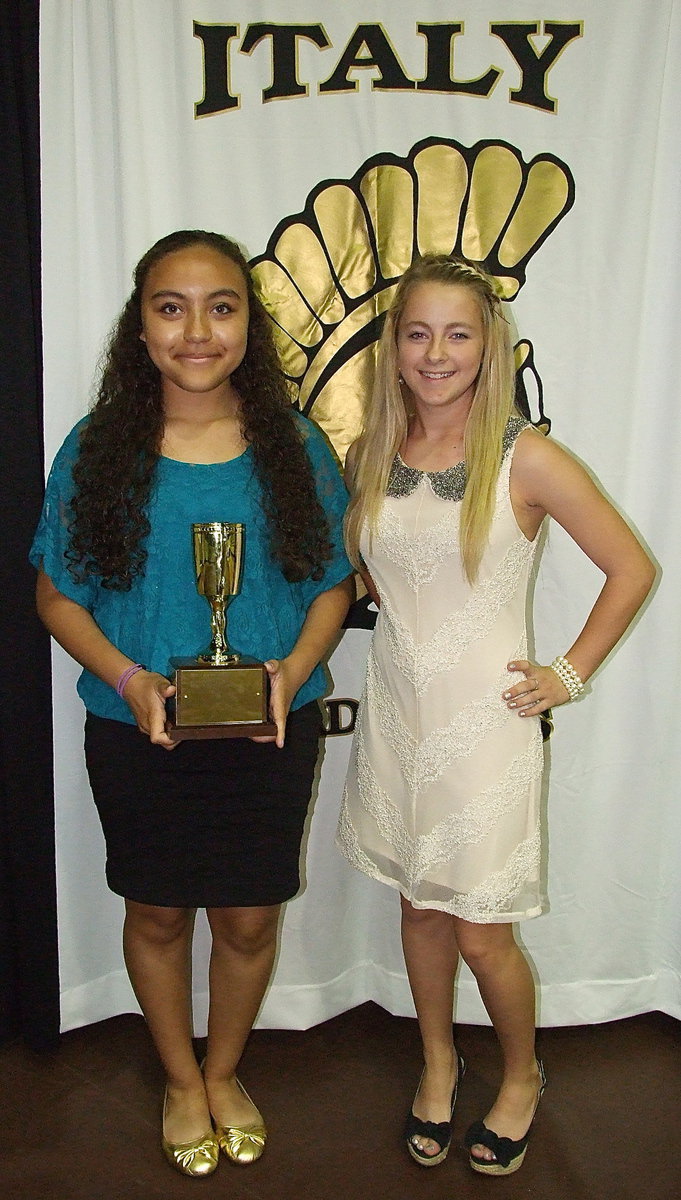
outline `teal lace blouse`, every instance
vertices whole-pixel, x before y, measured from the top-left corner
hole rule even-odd
[[[241,591],[229,604],[227,629],[231,647],[261,660],[284,657],[295,645],[312,600],[344,579],[352,570],[343,550],[342,521],[348,497],[335,460],[318,429],[304,417],[299,417],[321,502],[329,520],[334,550],[322,580],[288,583],[269,553],[267,532],[250,448],[233,461],[200,466],[160,457],[148,512],[151,528],[146,547],[148,555],[143,576],[136,578],[128,593],[103,588],[94,576],[81,584],[74,580],[65,557],[68,535],[69,506],[73,488],[72,467],[77,454],[82,420],[69,434],[56,457],[49,476],[42,514],[30,553],[32,564],[42,566],[57,590],[88,610],[109,640],[133,660],[167,676],[171,656],[194,656],[210,643],[210,610],[207,602],[196,590],[191,535],[191,523],[214,521],[240,522],[246,525],[245,561]],[[78,680],[78,691],[87,709],[98,716],[134,723],[131,711],[112,689],[85,669]],[[321,696],[326,689],[326,673],[319,665],[294,697],[292,709]]]

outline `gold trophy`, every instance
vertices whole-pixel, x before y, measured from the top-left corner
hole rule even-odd
[[[209,602],[211,613],[211,644],[195,658],[174,658],[170,660],[176,692],[173,702],[169,702],[170,737],[174,740],[193,738],[260,736],[276,733],[276,726],[268,719],[269,684],[267,671],[263,663],[235,652],[228,646],[226,611],[231,600],[240,590],[243,568],[245,541],[245,526],[241,523],[211,522],[192,525],[193,547],[197,589]]]

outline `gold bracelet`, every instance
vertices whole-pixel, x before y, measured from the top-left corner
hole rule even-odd
[[[584,688],[584,683],[578,674],[569,662],[564,656],[557,656],[550,665],[551,668],[563,684],[568,692],[570,701],[576,700]]]

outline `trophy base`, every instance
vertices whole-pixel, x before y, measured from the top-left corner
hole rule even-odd
[[[269,677],[264,664],[244,655],[236,662],[217,665],[205,663],[193,658],[174,658],[169,661],[174,673],[172,680],[176,687],[176,696],[168,703],[169,715],[169,735],[172,741],[187,739],[268,736],[276,735],[276,726],[269,718]]]

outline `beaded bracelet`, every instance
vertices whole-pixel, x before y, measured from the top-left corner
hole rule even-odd
[[[115,686],[115,690],[118,696],[122,698],[125,687],[132,676],[142,670],[147,669],[141,664],[137,663],[127,668],[120,676]]]
[[[584,684],[579,675],[564,656],[557,656],[550,665],[551,668],[563,684],[568,692],[570,701],[576,700],[584,688]]]

